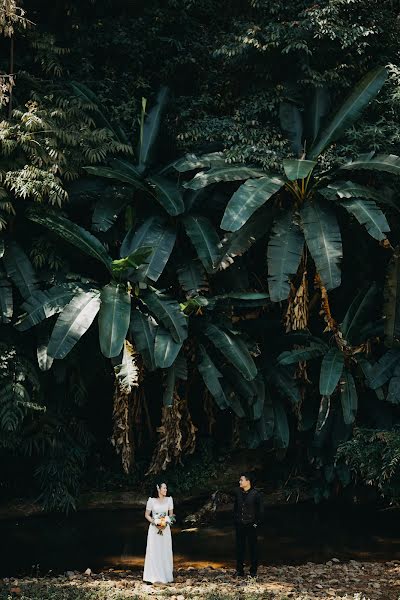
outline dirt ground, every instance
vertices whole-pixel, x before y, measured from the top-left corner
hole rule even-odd
[[[334,558],[325,564],[308,563],[297,566],[260,567],[258,580],[249,579],[235,580],[230,569],[209,567],[201,569],[190,567],[177,569],[174,582],[167,585],[149,585],[142,583],[140,571],[121,571],[113,570],[85,575],[77,572],[67,571],[63,576],[19,579],[12,578],[0,580],[0,599],[42,600],[124,600],[129,598],[135,600],[146,598],[180,600],[226,600],[230,599],[255,600],[315,600],[324,599],[383,600],[400,600],[400,561],[377,563],[351,561],[343,564]]]

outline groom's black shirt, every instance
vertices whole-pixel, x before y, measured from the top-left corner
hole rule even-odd
[[[235,489],[234,515],[235,523],[244,525],[253,524],[261,524],[263,517],[263,500],[260,492],[253,488],[251,488],[246,492],[240,489]]]

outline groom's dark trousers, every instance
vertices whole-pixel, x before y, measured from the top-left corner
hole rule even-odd
[[[237,561],[236,569],[238,573],[242,573],[244,569],[244,563],[246,548],[246,544],[248,545],[250,560],[250,573],[255,575],[257,573],[258,561],[258,551],[257,528],[250,524],[242,524],[236,523],[236,563]]]

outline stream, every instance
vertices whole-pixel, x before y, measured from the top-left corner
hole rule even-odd
[[[109,568],[138,570],[142,567],[148,528],[141,509],[98,509],[74,513],[68,517],[57,515],[44,515],[0,521],[0,538],[3,551],[0,563],[0,576],[10,576],[32,574],[60,573],[66,570],[84,570],[89,567],[95,572]],[[298,564],[308,562],[325,562],[333,557],[343,560],[382,561],[400,559],[400,509],[379,510],[362,506],[341,507],[329,505],[298,504],[266,508],[265,523],[260,530],[260,562],[267,565]],[[229,513],[222,513],[212,526],[185,527],[179,520],[173,528],[173,540],[175,567],[234,566],[234,533]],[[175,509],[179,518],[179,503]]]

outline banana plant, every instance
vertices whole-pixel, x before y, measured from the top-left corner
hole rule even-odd
[[[17,329],[24,331],[40,323],[53,315],[58,315],[47,346],[47,356],[51,359],[62,359],[67,355],[89,328],[98,314],[99,337],[101,352],[108,358],[119,356],[123,349],[125,340],[131,323],[131,314],[135,307],[140,306],[142,310],[151,312],[165,328],[174,343],[182,345],[187,335],[187,323],[178,303],[168,298],[157,290],[150,288],[141,291],[137,288],[133,288],[128,279],[128,273],[133,269],[138,269],[149,260],[152,249],[142,246],[122,259],[112,260],[102,243],[93,235],[78,225],[60,215],[31,211],[28,216],[30,220],[49,229],[52,233],[72,244],[89,257],[96,259],[110,275],[110,282],[102,287],[96,284],[73,282],[62,285],[56,285],[46,290],[34,290],[22,305],[23,312],[16,324]],[[51,361],[44,363],[48,369]]]
[[[357,391],[357,380],[375,391],[378,399],[396,403],[397,399],[395,392],[399,384],[398,375],[400,371],[400,350],[392,349],[384,353],[378,361],[374,362],[371,357],[371,340],[383,337],[384,329],[383,319],[374,320],[373,313],[378,301],[379,291],[377,284],[373,284],[368,288],[361,290],[350,305],[341,324],[337,325],[329,340],[313,336],[307,333],[296,335],[296,348],[280,353],[276,360],[277,367],[291,369],[301,362],[320,361],[319,384],[319,392],[321,397],[319,411],[314,421],[316,437],[320,436],[329,421],[330,413],[333,405],[337,403],[341,406],[342,419],[345,426],[351,426],[355,421],[358,409],[359,395]],[[389,387],[386,394],[385,386],[389,381]]]
[[[373,170],[400,175],[400,157],[366,154],[343,164],[337,170],[325,172],[318,161],[323,152],[354,124],[364,109],[376,97],[387,77],[386,68],[377,68],[366,75],[356,86],[348,98],[322,130],[322,124],[329,110],[328,95],[325,89],[317,89],[313,101],[303,114],[294,102],[282,102],[280,109],[281,126],[289,141],[296,157],[283,159],[282,173],[268,173],[248,165],[220,163],[222,157],[218,154],[201,156],[189,155],[173,165],[181,173],[199,169],[192,179],[183,184],[186,189],[199,192],[208,186],[222,182],[242,182],[227,203],[220,227],[230,236],[238,235],[268,209],[274,220],[269,238],[267,254],[269,291],[272,302],[286,301],[290,290],[290,282],[301,267],[306,270],[305,258],[310,256],[326,290],[337,288],[341,283],[340,265],[343,253],[341,233],[336,215],[339,210],[345,211],[363,226],[371,237],[386,244],[386,234],[391,230],[385,215],[378,205],[389,201],[381,190],[347,179],[347,173],[356,173],[362,170]]]

